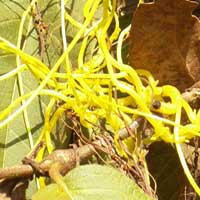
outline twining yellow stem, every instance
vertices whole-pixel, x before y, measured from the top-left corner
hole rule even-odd
[[[139,0],[138,5],[139,7],[139,4],[143,3],[145,1],[143,0]]]
[[[56,101],[56,99],[52,98],[51,97],[49,104],[47,106],[45,113],[45,119],[43,131],[44,131],[45,141],[47,147],[48,153],[51,153],[53,150],[54,149],[51,141],[50,133],[51,133],[49,129],[50,125],[49,121],[50,123],[51,114],[53,113],[51,113],[55,105]]]
[[[40,92],[46,85],[53,75],[58,69],[68,54],[73,48],[76,44],[83,34],[86,28],[89,24],[94,14],[97,9],[100,2],[100,0],[96,0],[96,2],[95,0],[92,8],[91,8],[89,17],[86,19],[81,29],[79,30],[77,34],[73,39],[71,43],[69,44],[67,49],[58,60],[56,63],[49,72],[44,79],[40,84],[37,89],[36,88],[32,95],[28,100],[24,102],[22,106],[14,112],[7,118],[1,122],[0,123],[0,127],[2,127],[4,126],[11,121],[16,117],[22,112],[23,112],[26,107],[38,96]]]
[[[174,128],[174,133],[175,139],[177,142],[175,143],[179,158],[184,171],[186,175],[189,182],[197,194],[200,196],[200,189],[198,185],[193,178],[191,174],[185,159],[184,156],[183,152],[181,148],[181,144],[177,141],[179,141],[179,128],[180,127],[176,126]],[[181,105],[177,103],[176,117],[175,122],[178,124],[180,124],[181,116]],[[177,100],[178,103],[181,99],[178,99],[180,100]]]
[[[21,65],[17,68],[4,74],[0,76],[0,81],[2,81],[17,75],[18,73],[22,72],[27,69],[27,66],[24,64]]]
[[[164,140],[165,142],[176,143],[178,153],[185,172],[189,180],[199,195],[199,189],[190,174],[182,153],[180,143],[187,141],[195,136],[200,136],[200,111],[196,112],[190,106],[181,96],[180,92],[175,87],[167,85],[158,86],[158,81],[154,79],[150,72],[141,69],[137,70],[130,66],[123,63],[122,54],[122,48],[124,40],[129,33],[130,25],[120,33],[119,21],[116,11],[116,0],[87,0],[83,8],[84,16],[83,22],[78,22],[67,13],[64,8],[67,1],[61,0],[61,28],[63,48],[63,53],[54,66],[50,69],[43,63],[37,59],[23,52],[23,48],[20,50],[22,32],[25,20],[31,7],[29,7],[24,13],[21,21],[17,47],[0,37],[0,48],[5,51],[17,55],[17,68],[1,76],[0,81],[5,80],[17,74],[20,85],[20,97],[15,100],[5,109],[0,114],[0,128],[13,120],[19,114],[25,111],[28,105],[39,95],[46,95],[50,97],[50,101],[46,109],[45,116],[45,124],[42,132],[36,144],[45,138],[48,151],[52,152],[51,139],[50,135],[61,115],[66,111],[71,110],[80,120],[81,125],[89,129],[95,125],[99,124],[99,119],[105,119],[106,123],[113,132],[116,132],[134,119],[140,116],[144,117],[152,126],[154,131],[152,136],[148,140],[149,143],[159,140]],[[39,85],[36,89],[24,95],[21,73],[26,69],[30,70],[35,77],[37,78]],[[72,41],[68,45],[66,40],[65,21],[66,19],[77,31]],[[80,48],[77,58],[72,58],[77,60],[78,66],[72,67],[70,54],[72,49],[77,50],[78,45]],[[184,110],[188,119],[188,124],[181,125],[181,110]],[[161,103],[159,108],[153,108],[154,99]],[[90,49],[90,44],[94,42],[96,46]],[[62,64],[65,70],[61,72],[59,69]],[[90,58],[86,57],[87,52],[91,53]],[[100,11],[100,16],[94,15]],[[20,65],[22,61],[27,65]],[[29,127],[28,122],[25,122],[27,127]],[[62,104],[56,104],[57,100]],[[38,155],[43,156],[44,152]],[[32,1],[32,5],[37,1]],[[166,101],[166,97],[171,101]],[[172,130],[174,126],[174,133]]]
[[[81,28],[82,24],[73,19],[66,11],[65,14],[65,19],[70,22],[73,26],[79,29]]]
[[[61,31],[62,35],[63,47],[64,52],[67,48],[67,41],[66,37],[65,24],[65,1],[63,0],[61,0]]]
[[[122,51],[122,47],[123,41],[126,35],[128,35],[131,27],[130,25],[124,29],[123,30],[120,34],[118,39],[117,46],[117,59],[119,63],[119,64],[123,64],[122,55],[121,56]]]
[[[64,193],[65,191],[66,199],[68,200],[72,200],[74,199],[66,184],[63,179],[63,177],[60,173],[60,172],[63,167],[61,163],[55,162],[55,164],[54,162],[50,168],[49,173],[49,174],[52,179],[57,183],[61,190],[63,190]]]
[[[105,0],[102,3],[103,10],[102,17],[94,22],[94,15],[99,5],[100,1],[87,0],[84,9],[85,21],[80,25],[80,29],[70,44],[66,48],[66,50],[51,70],[41,62],[27,54],[4,39],[0,37],[0,48],[12,53],[19,55],[21,59],[25,62],[28,68],[41,82],[38,88],[30,93],[25,99],[22,90],[21,95],[23,98],[17,102],[24,104],[8,117],[8,113],[20,105],[14,101],[11,106],[0,113],[0,127],[4,126],[25,109],[37,95],[49,95],[65,102],[72,100],[67,97],[72,97],[74,105],[70,105],[76,108],[76,112],[82,115],[86,112],[99,116],[105,117],[103,113],[115,113],[119,108],[123,115],[131,119],[130,114],[143,116],[154,126],[155,133],[151,139],[156,141],[159,137],[168,142],[174,142],[173,136],[168,125],[178,125],[169,117],[160,117],[152,113],[152,111],[166,115],[175,115],[177,103],[174,99],[177,95],[181,99],[179,103],[185,111],[190,122],[182,127],[179,123],[180,141],[186,141],[196,135],[200,135],[200,129],[198,125],[198,117],[196,112],[192,110],[188,103],[183,100],[180,93],[171,86],[157,87],[158,82],[154,80],[152,76],[148,71],[142,70],[135,70],[131,67],[124,64],[121,55],[121,51],[123,39],[128,33],[129,27],[119,34],[119,24],[117,16],[115,12],[116,4],[115,0],[111,1]],[[74,71],[71,67],[69,55],[70,52],[81,39],[82,42],[78,58],[78,69]],[[84,56],[88,45],[93,39],[97,39],[98,45],[90,61],[85,62]],[[128,98],[121,98],[117,101],[121,104],[111,104],[105,101],[113,102],[112,91],[113,86],[122,93],[126,94]],[[21,69],[20,61],[18,58],[18,68],[0,77],[0,80],[4,80],[16,74],[20,75]],[[159,97],[161,103],[161,107],[157,109],[151,108],[151,103],[155,96]],[[112,44],[118,39],[117,52],[117,58],[116,60],[111,52]],[[65,61],[66,72],[57,72],[63,61]],[[64,15],[62,12],[62,19],[63,41],[65,40],[64,31]],[[22,18],[22,22],[20,26],[20,36],[27,11],[26,11]],[[114,33],[108,34],[111,23],[114,23]],[[149,85],[144,86],[140,76],[144,77]],[[165,102],[163,98],[170,97],[172,102]],[[90,106],[95,108],[96,104],[100,107],[96,110],[90,110]],[[90,95],[94,98],[85,104],[85,99],[90,99]],[[135,109],[130,109],[133,105],[138,107]],[[84,120],[84,115],[79,117]],[[17,45],[20,46],[20,38]],[[65,1],[62,1],[62,8]],[[49,89],[43,89],[48,86]],[[81,105],[78,107],[75,105]],[[64,79],[60,82],[58,81]]]

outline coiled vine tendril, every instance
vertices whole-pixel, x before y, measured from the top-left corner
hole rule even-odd
[[[65,22],[69,23],[78,29],[77,33],[69,44],[65,45],[64,52],[51,69],[39,60],[23,52],[19,44],[17,47],[0,36],[0,48],[5,51],[14,54],[20,58],[17,62],[17,68],[5,74],[0,76],[1,81],[20,74],[28,70],[35,76],[38,81],[38,87],[34,90],[26,94],[22,93],[13,103],[0,112],[0,128],[9,123],[27,108],[35,98],[41,95],[46,95],[50,97],[49,103],[46,107],[44,125],[42,132],[36,143],[37,145],[41,140],[45,140],[48,152],[52,152],[53,148],[51,141],[51,133],[60,117],[67,110],[71,109],[79,117],[81,125],[89,129],[94,125],[99,123],[99,119],[104,119],[106,123],[111,128],[117,139],[119,130],[131,122],[139,116],[144,117],[151,125],[153,129],[153,135],[145,142],[150,143],[160,140],[170,143],[175,143],[182,163],[184,159],[181,155],[180,143],[188,142],[192,138],[200,135],[200,110],[193,110],[189,105],[182,97],[180,93],[175,87],[168,85],[158,86],[158,81],[154,79],[150,72],[143,70],[136,70],[132,67],[124,63],[121,55],[123,39],[129,34],[130,26],[121,31],[119,25],[118,16],[116,10],[117,4],[117,0],[87,0],[83,9],[84,20],[82,24],[68,14],[64,12]],[[75,46],[81,40],[81,45],[77,61],[77,66],[75,70],[71,68],[69,54]],[[92,40],[97,40],[97,48],[89,60],[86,61],[84,57],[87,47]],[[184,164],[184,169],[188,178],[199,195],[200,190],[192,178]],[[24,22],[30,9],[30,6],[25,12],[22,18],[19,34],[19,38],[21,38]],[[181,112],[184,111],[188,119],[187,124],[181,124]],[[160,101],[160,106],[156,109],[152,108],[152,103],[155,99]],[[101,7],[102,17],[95,21],[95,14]],[[112,46],[117,41],[116,56],[112,53]],[[64,63],[66,71],[60,72],[59,67]],[[114,89],[118,93],[117,101],[113,93]],[[55,106],[58,101],[62,102],[62,106]],[[109,29],[114,24],[112,34]],[[165,102],[166,97],[171,101]],[[146,80],[144,85],[143,79]]]

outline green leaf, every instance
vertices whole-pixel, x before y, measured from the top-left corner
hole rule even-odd
[[[22,114],[21,114],[11,122],[5,126],[0,128],[0,167],[12,166],[19,163],[30,150],[27,132]],[[60,21],[60,1],[54,0],[37,0],[38,6],[43,21],[48,27],[48,32],[46,40],[46,50],[44,59],[44,63],[50,68],[53,66],[63,52],[61,32],[60,30],[61,26]],[[8,40],[15,45],[17,44],[18,32],[21,19],[24,12],[28,7],[31,1],[27,0],[20,0],[16,1],[6,0],[0,0],[0,36]],[[43,125],[43,112],[49,98],[37,97],[27,109],[28,117],[33,136],[33,142],[37,139]],[[34,27],[29,14],[26,19],[23,32],[22,43],[25,44],[23,51],[40,59],[39,50],[39,40],[37,32]],[[19,86],[16,76],[0,82],[0,112],[13,102],[13,101],[19,97]],[[77,1],[69,0],[66,5],[66,11],[79,22],[82,23],[84,18],[82,10],[86,0],[75,0]],[[16,56],[12,55],[0,50],[0,75],[8,72],[16,68]],[[38,82],[35,78],[29,71],[21,72],[23,82],[23,86],[25,93],[35,90],[38,86]],[[74,36],[79,30],[79,29],[73,27],[70,23],[66,23],[66,31],[68,44],[72,40]],[[72,50],[70,57],[73,66],[76,66],[78,52],[77,48],[80,48],[80,43]],[[28,190],[33,190],[32,185]],[[92,52],[88,50],[88,55]]]
[[[137,186],[137,184],[114,168],[108,166],[94,165],[87,165],[81,166],[76,168],[68,173],[64,178],[64,180],[74,200],[153,200],[149,197]],[[67,200],[66,194],[61,190],[57,184],[50,184],[33,195],[32,200],[41,200],[45,199],[54,200]]]
[[[23,115],[21,114],[11,122],[5,126],[0,128],[0,167],[4,167],[19,164],[24,157],[30,150],[30,148],[27,131],[24,121]],[[17,44],[17,40],[19,27],[21,19],[23,13],[27,8],[31,1],[27,0],[21,0],[15,1],[5,0],[0,2],[0,36],[10,41],[15,45]],[[28,117],[33,138],[34,142],[37,139],[43,125],[43,119],[42,106],[46,106],[44,100],[41,101],[41,98],[36,98],[32,103],[27,109]],[[1,81],[0,82],[0,112],[13,102],[13,101],[19,97],[19,86],[17,80],[17,76]],[[8,54],[4,52],[0,51],[0,75],[8,72],[16,68],[16,56]],[[38,87],[38,83],[33,76],[28,70],[22,73],[23,86],[25,94],[26,93],[31,91]],[[26,42],[25,51],[31,54],[34,47],[38,47],[38,41],[33,39],[34,30],[31,35],[26,38]],[[36,191],[36,187],[35,183],[29,185],[28,196]],[[27,29],[27,21],[24,28]]]
[[[10,123],[5,126],[0,128],[0,167],[10,166],[19,163],[30,150],[30,147],[28,139],[27,130],[24,121],[23,115],[21,114]],[[6,1],[0,1],[0,36],[3,37],[11,42],[16,45],[18,36],[18,32],[21,19],[23,13],[27,8],[30,2],[31,1],[26,0],[22,0],[16,1],[4,0]],[[0,82],[0,112],[4,109],[19,97],[19,86],[17,80],[17,76],[1,81]],[[42,107],[46,103],[42,100],[37,97],[27,109],[28,116],[31,130],[33,135],[33,140],[37,139],[39,133],[43,124],[43,120]],[[8,72],[16,68],[16,57],[13,55],[9,55],[4,52],[0,51],[0,75]],[[29,92],[33,90],[38,87],[38,83],[33,75],[28,71],[26,71],[21,74],[22,75],[23,87],[25,93]],[[35,46],[38,46],[38,41],[33,39],[34,30],[33,32],[26,38],[26,42],[25,51],[30,54]],[[24,29],[26,29],[28,24],[26,21]],[[30,16],[27,16],[28,20],[30,20]],[[30,32],[32,29],[30,27]]]
[[[0,128],[0,167],[10,166],[20,162],[23,157],[28,153],[30,149],[28,141],[27,131],[24,122],[23,115],[21,114],[9,124]],[[48,25],[47,48],[45,59],[45,63],[50,67],[55,63],[62,53],[62,40],[60,32],[60,1],[54,0],[38,0],[38,7],[43,19],[43,22]],[[29,5],[31,1],[27,0],[12,1],[8,0],[0,1],[0,36],[8,40],[12,43],[16,45],[17,41],[19,27],[22,15]],[[28,116],[34,139],[35,140],[40,132],[43,124],[43,111],[42,107],[45,107],[47,100],[42,98],[36,98],[28,108]],[[0,112],[13,102],[17,98],[19,97],[19,86],[17,81],[17,77],[13,77],[0,82]],[[25,43],[24,51],[29,54],[39,58],[39,41],[37,32],[32,24],[28,30],[29,22],[33,22],[28,15],[27,17],[23,33],[23,38],[25,38]],[[67,12],[79,22],[82,23],[84,18],[82,12],[85,0],[78,0],[74,1],[72,0],[67,2],[66,7]],[[6,54],[4,51],[0,50],[0,75],[8,72],[16,68],[16,58],[14,55]],[[23,86],[25,93],[32,91],[37,88],[38,84],[33,75],[28,71],[22,72]],[[66,31],[68,43],[78,31],[78,29],[73,27],[70,23],[66,23]],[[71,53],[70,57],[73,62],[76,63],[77,59],[79,44]]]

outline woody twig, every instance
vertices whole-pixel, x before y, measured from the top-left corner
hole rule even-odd
[[[32,8],[32,15],[34,26],[38,35],[39,43],[39,52],[41,61],[45,60],[44,59],[44,57],[46,49],[46,42],[48,31],[48,25],[43,21],[41,12],[40,11],[37,3],[36,1],[34,8]]]
[[[20,177],[23,178],[32,178],[33,174],[38,174],[42,176],[48,176],[49,170],[52,164],[56,162],[60,162],[63,167],[61,173],[61,174],[65,174],[70,170],[76,167],[76,163],[77,155],[79,156],[80,163],[88,159],[93,155],[94,155],[96,151],[103,151],[101,150],[105,148],[101,148],[102,142],[101,140],[96,140],[88,144],[84,145],[75,149],[66,149],[56,150],[47,156],[42,162],[38,163],[37,171],[36,172],[32,165],[28,164],[23,164],[15,166],[0,169],[0,179],[12,179]],[[139,117],[138,120],[132,122],[129,126],[129,130],[126,129],[128,128],[124,128],[119,131],[119,137],[120,139],[124,139],[130,136],[129,134],[130,130],[134,132],[142,125],[143,121]]]

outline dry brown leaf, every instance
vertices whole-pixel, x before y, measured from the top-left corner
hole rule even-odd
[[[8,180],[0,180],[0,200],[26,200],[26,191],[29,183],[27,179],[23,179],[17,178],[16,179]]]
[[[130,65],[137,69],[140,68],[149,70],[160,83],[160,85],[167,84],[172,84],[182,91],[191,86],[196,82],[200,80],[200,24],[198,18],[191,14],[193,10],[197,7],[198,3],[185,0],[155,0],[155,3],[144,3],[139,6],[134,14],[130,36],[129,61]]]

